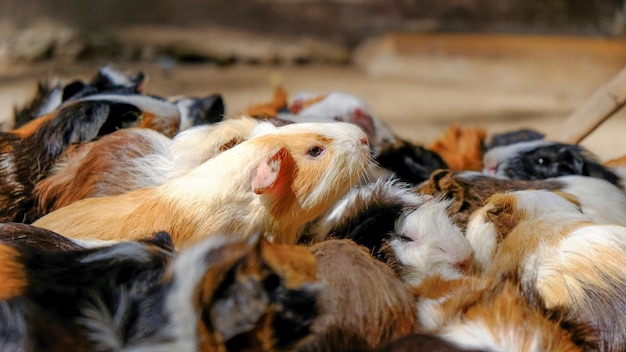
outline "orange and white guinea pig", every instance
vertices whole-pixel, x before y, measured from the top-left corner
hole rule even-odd
[[[57,210],[39,219],[33,224],[72,238],[110,240],[134,239],[156,231],[168,231],[177,246],[216,233],[224,233],[245,237],[259,231],[264,232],[269,240],[281,243],[295,243],[304,225],[319,216],[357,182],[370,161],[369,145],[365,134],[359,127],[346,123],[302,123],[277,128],[270,124],[261,124],[255,130],[252,138],[212,158],[180,177],[172,179],[156,187],[146,188],[116,196],[84,199]]]
[[[590,217],[582,213],[579,203],[570,194],[541,190],[526,190],[494,195],[488,201],[484,207],[475,212],[468,225],[466,235],[475,250],[475,263],[487,277],[516,276],[530,300],[547,309],[559,312],[566,324],[579,328],[584,326],[584,333],[579,333],[580,344],[585,348],[602,351],[620,351],[626,349],[626,245],[626,227],[615,225],[601,225],[592,222]]]

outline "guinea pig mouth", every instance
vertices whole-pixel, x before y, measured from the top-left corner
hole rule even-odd
[[[483,170],[483,173],[490,176],[496,176],[498,169],[498,164],[486,164]]]

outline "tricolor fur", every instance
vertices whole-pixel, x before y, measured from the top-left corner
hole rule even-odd
[[[0,254],[4,269],[0,274],[7,284],[1,291],[0,316],[11,324],[11,332],[0,325],[0,346],[19,346],[20,350],[83,351],[103,350],[130,351],[276,351],[287,350],[309,334],[309,328],[318,315],[315,258],[306,248],[271,244],[258,235],[244,242],[217,235],[173,257],[171,243],[165,233],[154,239],[140,242],[125,242],[109,247],[87,250],[61,251],[46,251],[20,246],[0,245]],[[6,248],[16,249],[9,253]]]
[[[626,339],[623,333],[626,329],[626,240],[626,227],[611,225],[599,225],[592,222],[590,218],[581,212],[579,204],[571,195],[542,191],[519,191],[494,196],[477,212],[466,235],[476,250],[477,262],[488,276],[514,275],[518,277],[524,291],[536,296],[537,304],[549,309],[561,312],[564,321],[573,326],[586,328],[587,332],[577,337],[583,347],[605,351],[622,350],[626,348]]]
[[[433,173],[428,181],[417,187],[418,192],[437,196],[452,200],[450,215],[453,220],[461,229],[465,231],[469,217],[476,210],[484,205],[486,200],[493,194],[510,191],[534,189],[559,190],[576,196],[584,213],[592,217],[594,221],[601,223],[626,225],[626,219],[623,215],[626,211],[626,193],[619,187],[603,179],[584,176],[564,176],[540,180],[514,180],[498,178],[475,172],[453,172],[449,170],[440,170]]]
[[[356,183],[369,162],[369,149],[366,136],[358,127],[343,123],[326,124],[294,124],[278,128],[265,124],[254,137],[218,155],[180,177],[172,179],[156,187],[142,189],[116,196],[84,199],[48,214],[36,222],[36,226],[47,228],[72,238],[94,238],[104,240],[132,239],[156,231],[168,231],[177,245],[217,233],[229,233],[237,236],[246,237],[260,230],[265,231],[269,239],[281,243],[295,243],[303,226],[320,215]]]
[[[447,280],[435,276],[424,281],[416,291],[419,295],[417,309],[424,331],[434,334],[462,348],[491,351],[582,351],[572,341],[572,336],[555,322],[547,318],[540,309],[530,304],[522,293],[522,289],[514,280],[506,279],[497,282],[474,277],[468,277],[452,280]]]

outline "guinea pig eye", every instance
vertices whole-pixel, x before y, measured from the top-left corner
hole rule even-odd
[[[548,158],[543,157],[539,157],[536,162],[537,162],[537,164],[541,165],[548,164],[550,163],[550,159]]]
[[[410,242],[414,241],[409,237],[405,236],[401,236],[401,235],[397,237],[400,241],[405,242]]]
[[[306,155],[313,158],[318,157],[324,150],[324,148],[319,146],[314,146],[307,151]]]

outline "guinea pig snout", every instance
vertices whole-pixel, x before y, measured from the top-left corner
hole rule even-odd
[[[467,273],[469,270],[474,260],[474,256],[473,253],[471,254],[465,258],[459,261],[455,264],[455,268],[459,271],[463,273]]]
[[[359,140],[360,144],[360,145],[369,146],[369,141],[367,137],[363,137]]]

